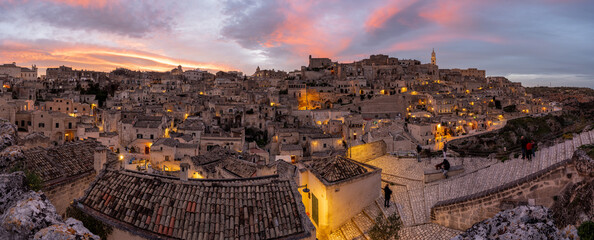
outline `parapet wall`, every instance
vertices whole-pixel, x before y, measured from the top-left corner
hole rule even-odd
[[[70,181],[65,182],[48,187],[44,187],[42,190],[56,209],[56,212],[64,217],[66,210],[73,200],[79,198],[83,196],[85,191],[89,186],[91,182],[95,179],[96,174],[93,172],[77,178],[73,179]]]
[[[588,177],[579,174],[576,169],[576,165],[572,158],[560,162],[540,171],[534,173],[525,177],[492,189],[471,195],[449,200],[438,202],[431,210],[431,218],[432,222],[451,228],[462,230],[466,230],[476,223],[492,217],[498,212],[515,207],[518,205],[541,205],[547,207],[551,207],[554,202],[554,196],[561,194],[567,186],[581,181]]]
[[[347,154],[350,158],[360,162],[366,162],[381,156],[385,155],[387,151],[387,147],[386,143],[382,140],[377,141],[365,144],[355,146],[348,149]]]

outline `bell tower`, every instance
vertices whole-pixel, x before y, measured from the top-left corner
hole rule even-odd
[[[433,50],[431,56],[431,63],[432,65],[436,65],[436,55],[434,49]]]

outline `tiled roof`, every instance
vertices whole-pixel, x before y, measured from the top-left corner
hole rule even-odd
[[[24,151],[24,163],[27,169],[38,174],[42,179],[46,183],[53,180],[57,180],[61,178],[67,178],[88,172],[94,170],[94,152],[99,143],[91,140],[66,143],[64,145],[49,147],[51,148],[42,148],[38,147],[30,149]]]
[[[224,180],[194,180],[182,181],[177,179],[137,173],[111,170],[104,170],[79,201],[79,207],[84,211],[116,227],[127,230],[137,235],[151,239],[291,239],[309,237],[313,226],[306,215],[296,186],[289,180],[279,179],[277,175],[263,178]]]
[[[357,162],[356,161],[339,156],[332,157],[313,160],[309,166],[310,169],[314,174],[328,182],[331,183],[355,177],[363,174],[368,172],[368,168]]]
[[[231,158],[224,160],[222,164],[222,168],[229,172],[230,172],[239,177],[243,178],[247,178],[255,176],[257,170],[256,166],[253,166],[256,164],[249,164],[249,163],[242,160],[234,159],[229,159]]]

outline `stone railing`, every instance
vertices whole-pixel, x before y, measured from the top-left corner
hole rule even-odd
[[[572,159],[567,159],[524,177],[491,189],[461,197],[438,202],[431,208],[431,221],[438,224],[451,228],[462,230],[469,228],[475,223],[494,216],[496,213],[506,209],[510,202],[513,203],[536,205],[543,205],[549,207],[554,203],[553,196],[557,195],[563,191],[567,185],[581,181],[585,177],[580,175],[576,169],[576,165]]]

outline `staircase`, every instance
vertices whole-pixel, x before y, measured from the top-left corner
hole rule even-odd
[[[468,174],[453,177],[449,179],[426,185],[424,190],[427,214],[430,214],[430,208],[440,201],[448,200],[478,193],[498,187],[510,182],[517,180],[547,168],[552,165],[571,158],[575,150],[582,145],[594,143],[594,130],[574,135],[573,139],[565,141],[549,147],[538,149],[534,158],[530,161],[517,158],[506,161],[503,163],[497,163]]]
[[[368,235],[369,230],[375,225],[375,221],[378,216],[385,218],[395,213],[398,214],[397,207],[395,203],[391,201],[389,208],[384,208],[384,198],[383,196],[377,199],[363,210],[333,232],[327,237],[332,240],[346,239],[371,239]]]

